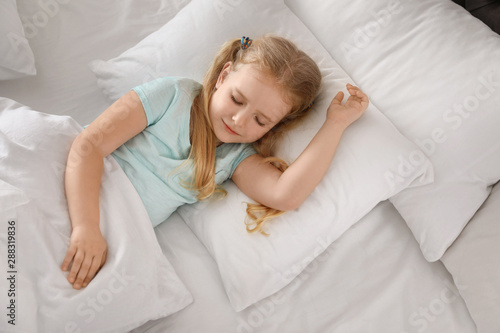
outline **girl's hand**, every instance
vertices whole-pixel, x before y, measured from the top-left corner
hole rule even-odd
[[[341,103],[344,97],[344,93],[341,91],[334,97],[327,111],[327,119],[331,119],[345,128],[360,118],[369,105],[369,101],[367,95],[365,94],[357,87],[347,84],[346,87],[351,96],[347,100],[343,106]]]
[[[80,226],[73,229],[71,236],[69,247],[61,267],[62,271],[67,271],[70,264],[72,262],[71,270],[68,276],[68,280],[76,290],[87,286],[106,261],[107,248],[107,244],[98,227],[84,226]]]

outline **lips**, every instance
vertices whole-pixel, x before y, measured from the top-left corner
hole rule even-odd
[[[239,135],[238,133],[233,130],[223,121],[224,126],[226,131],[232,135]]]

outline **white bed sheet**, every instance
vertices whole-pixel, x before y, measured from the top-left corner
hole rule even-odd
[[[475,326],[448,273],[440,262],[429,263],[424,260],[414,239],[401,218],[390,203],[384,201],[334,244],[283,291],[237,314],[232,309],[225,294],[215,263],[206,250],[176,213],[156,229],[156,234],[164,253],[194,297],[194,302],[182,311],[163,319],[147,323],[134,332],[328,332],[447,332],[468,333],[475,332]],[[82,125],[89,123],[109,105],[98,90],[95,78],[86,64],[93,59],[107,59],[119,54],[165,23],[178,10],[189,1],[153,1],[111,0],[102,2],[80,1],[61,1],[57,9],[29,40],[35,54],[38,76],[0,83],[0,95],[11,98],[40,111],[71,115]],[[22,20],[29,23],[44,9],[35,1],[17,0]]]
[[[186,308],[168,317],[147,323],[132,332],[221,332],[319,332],[361,332],[386,333],[441,332],[467,333],[476,332],[474,324],[452,278],[441,262],[430,263],[425,260],[411,232],[390,202],[384,201],[377,206],[306,268],[302,274],[280,292],[238,313],[233,310],[226,295],[215,263],[177,213],[167,221],[156,228],[156,234],[164,253],[175,268],[179,276],[193,295],[194,302]]]

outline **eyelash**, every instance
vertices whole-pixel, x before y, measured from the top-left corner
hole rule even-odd
[[[266,124],[261,123],[256,115],[254,118],[258,125],[262,127],[266,126],[264,125]]]
[[[236,100],[234,96],[231,96],[231,98],[235,104],[240,105],[244,104]]]
[[[259,126],[263,127],[266,125],[259,121],[259,120],[257,116],[254,117],[254,118],[256,122]],[[241,105],[244,104],[236,100],[234,96],[231,96],[231,98],[234,103],[238,105]]]

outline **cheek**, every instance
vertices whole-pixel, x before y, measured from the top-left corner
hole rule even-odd
[[[263,128],[259,126],[253,126],[251,132],[251,137],[252,137],[251,141],[253,142],[258,140],[266,134],[269,130],[265,128]]]
[[[226,114],[230,106],[228,102],[227,103],[227,98],[224,98],[222,91],[217,91],[213,96],[210,104],[211,108],[210,112],[214,115],[220,116]]]
[[[214,121],[214,119],[220,116],[219,113],[220,107],[219,105],[220,103],[217,98],[213,95],[210,101],[209,106],[209,111],[208,109],[209,116],[212,122]]]

